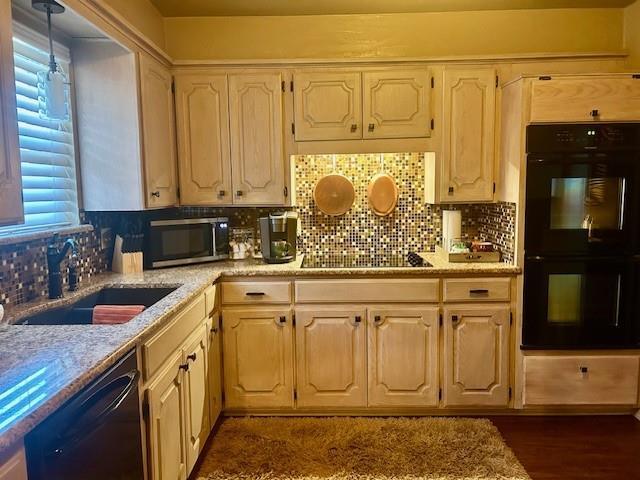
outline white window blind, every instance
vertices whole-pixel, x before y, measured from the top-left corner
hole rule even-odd
[[[6,234],[73,225],[78,223],[78,204],[73,132],[71,121],[64,122],[50,121],[39,116],[38,103],[37,72],[48,68],[48,56],[45,37],[20,27],[14,29],[13,39],[19,137],[25,216],[25,224],[1,229],[0,234]],[[64,71],[68,73],[69,57],[57,44],[56,59]]]

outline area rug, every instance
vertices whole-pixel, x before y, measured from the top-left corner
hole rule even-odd
[[[200,480],[458,480],[531,480],[524,468],[504,442],[498,430],[489,420],[464,418],[353,418],[347,417],[325,418],[256,418],[226,418],[203,456],[197,475]]]

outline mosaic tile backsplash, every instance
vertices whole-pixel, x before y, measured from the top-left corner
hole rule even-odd
[[[335,169],[333,156],[299,156],[296,160],[297,208],[301,222],[298,250],[302,253],[314,255],[337,254],[377,258],[405,255],[409,252],[432,251],[441,242],[442,228],[442,209],[458,209],[462,211],[462,233],[465,238],[487,240],[498,246],[505,262],[512,263],[514,259],[515,217],[515,205],[507,203],[457,205],[424,205],[424,154],[403,154],[385,154],[382,163],[379,155],[335,155]],[[142,226],[149,219],[218,216],[227,216],[231,227],[247,227],[256,229],[258,218],[283,209],[263,208],[225,208],[186,207],[145,212],[86,212],[81,215],[82,221],[94,225],[94,231],[87,231],[61,236],[60,243],[68,237],[74,237],[80,244],[80,282],[96,274],[110,270],[114,234],[130,225]],[[15,305],[47,296],[46,246],[51,242],[52,236],[13,243],[0,242],[0,302],[8,309]],[[355,202],[351,210],[341,217],[330,217],[320,212],[314,204],[313,190],[318,179],[331,172],[342,173],[353,181],[356,192]],[[368,208],[367,187],[371,178],[382,171],[394,176],[399,189],[399,200],[396,210],[388,217],[378,217]],[[99,232],[103,228],[110,228],[106,248],[102,249]],[[63,262],[63,273],[67,265]]]
[[[431,251],[442,241],[442,209],[462,209],[462,234],[465,238],[493,241],[502,251],[504,261],[512,263],[515,228],[515,205],[505,203],[464,205],[429,205],[424,203],[424,153],[399,153],[385,155],[375,154],[343,155],[318,155],[298,156],[296,160],[296,193],[302,228],[299,247],[302,252],[313,255],[339,254],[378,257],[405,255],[410,252]],[[313,192],[316,182],[324,175],[335,172],[347,176],[354,185],[357,194],[352,209],[343,216],[333,217],[324,214],[316,208],[313,198]],[[387,217],[379,217],[370,210],[367,198],[367,187],[371,178],[381,172],[389,173],[395,180],[399,190],[399,200],[395,211]]]

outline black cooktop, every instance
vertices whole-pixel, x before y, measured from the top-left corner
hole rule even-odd
[[[302,264],[302,268],[382,268],[427,267],[433,266],[424,260],[421,266],[420,263],[421,258],[414,254],[410,254],[410,256],[403,256],[373,257],[363,255],[359,256],[325,255],[319,256],[305,255]]]

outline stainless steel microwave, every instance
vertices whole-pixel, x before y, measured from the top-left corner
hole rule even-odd
[[[229,258],[229,233],[228,218],[224,217],[217,218],[203,218],[150,221],[146,242],[145,259],[146,267],[155,268],[210,262]]]

